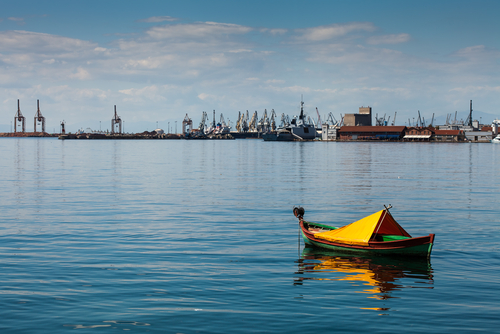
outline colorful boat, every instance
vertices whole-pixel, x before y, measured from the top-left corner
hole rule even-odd
[[[403,256],[412,256],[429,257],[433,246],[435,234],[430,234],[426,236],[414,238],[398,224],[389,211],[390,205],[382,210],[350,224],[339,228],[323,224],[308,222],[303,219],[304,209],[300,207],[293,208],[294,215],[298,218],[301,231],[304,240],[307,245],[337,251],[355,253],[372,253],[380,255]]]

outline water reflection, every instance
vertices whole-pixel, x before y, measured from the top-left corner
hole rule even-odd
[[[15,188],[14,193],[15,193],[16,205],[20,205],[22,201],[23,195],[23,191],[22,187],[23,187],[24,158],[24,154],[22,145],[23,143],[19,138],[15,138],[15,152],[14,163],[15,161],[14,169],[15,173],[14,184]]]
[[[346,281],[351,282],[352,286],[362,286],[363,288],[354,292],[368,294],[367,298],[386,299],[399,297],[393,293],[404,288],[433,288],[433,274],[429,259],[397,259],[385,257],[364,257],[354,256],[322,250],[313,249],[305,247],[298,262],[298,272],[301,276],[295,279],[294,285],[303,285],[310,281]]]

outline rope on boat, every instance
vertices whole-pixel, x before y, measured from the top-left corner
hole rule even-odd
[[[303,216],[305,212],[304,208],[302,207],[294,207],[293,210],[294,215],[299,219],[298,240],[298,248],[299,258],[300,256],[300,243],[301,231],[301,227],[300,222],[304,221],[303,220]]]
[[[383,216],[379,221],[376,232],[373,235],[375,241],[375,236],[376,236],[386,216],[389,211],[390,208],[392,208],[392,205],[389,204],[389,206],[385,206],[384,204],[385,211],[384,209],[384,214]]]
[[[298,228],[299,226],[298,231],[298,255],[300,259],[300,241],[301,227],[299,223]]]

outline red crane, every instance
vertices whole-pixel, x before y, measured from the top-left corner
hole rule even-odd
[[[316,106],[316,111],[318,116],[318,120],[319,128],[323,127],[322,126],[320,115],[317,107]]]

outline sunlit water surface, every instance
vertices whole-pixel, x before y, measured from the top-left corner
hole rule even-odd
[[[238,333],[261,332],[304,333],[320,332],[419,333],[496,333],[500,325],[500,254],[499,177],[500,145],[482,144],[372,143],[273,143],[256,140],[213,141],[118,141],[5,138],[0,139],[0,332],[5,333],[113,333],[122,331],[168,333]],[[393,260],[385,258],[360,258],[305,249],[298,237],[298,224],[292,213],[293,205],[304,205],[307,219],[340,226],[382,209],[384,204],[393,204],[392,214],[412,236],[437,234],[431,261]]]

